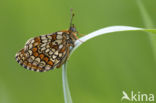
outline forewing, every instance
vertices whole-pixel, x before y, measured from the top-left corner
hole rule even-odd
[[[64,36],[63,35],[64,32],[56,32],[56,33],[45,35],[44,35],[30,39],[27,41],[23,49],[19,51],[16,55],[16,61],[25,68],[30,70],[43,72],[54,68],[61,63],[61,60],[66,57],[67,52],[67,48],[66,37]]]

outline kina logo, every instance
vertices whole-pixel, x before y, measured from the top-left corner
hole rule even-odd
[[[154,100],[154,94],[150,93],[149,94],[143,93],[142,93],[139,91],[137,92],[131,91],[129,96],[125,91],[122,91],[123,97],[122,95],[121,101],[127,101],[125,100],[130,101],[138,102],[136,101],[141,102],[153,102]]]

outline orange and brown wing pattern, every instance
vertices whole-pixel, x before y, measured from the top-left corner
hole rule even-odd
[[[56,33],[45,35],[44,35],[30,39],[27,41],[23,49],[19,51],[16,55],[16,61],[25,68],[30,70],[39,72],[43,72],[47,71],[56,67],[58,68],[59,67],[64,63],[67,58],[69,53],[69,49],[70,47],[67,42],[68,34],[68,32],[56,32]]]

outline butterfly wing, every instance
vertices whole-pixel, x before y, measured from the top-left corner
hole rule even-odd
[[[55,33],[46,35],[42,35],[38,37],[32,38],[27,41],[23,49],[20,50],[16,55],[16,61],[25,68],[31,70],[39,72],[42,72],[47,71],[54,68],[59,66],[60,67],[65,61],[66,60],[69,48],[66,41],[67,32],[57,32]]]

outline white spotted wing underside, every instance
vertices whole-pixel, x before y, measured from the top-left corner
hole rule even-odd
[[[28,40],[25,45],[23,49],[19,51],[16,55],[16,58],[17,62],[27,69],[35,71],[39,71],[42,72],[47,71],[56,67],[58,68],[65,62],[67,58],[69,53],[69,49],[70,47],[67,42],[68,34],[67,32],[57,32],[55,33],[46,35],[42,35],[38,37],[33,38]]]

